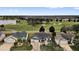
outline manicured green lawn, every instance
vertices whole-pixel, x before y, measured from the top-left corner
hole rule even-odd
[[[78,51],[79,51],[79,47],[73,46],[69,46],[73,49],[71,50]]]
[[[53,42],[51,42],[46,45],[41,45],[40,47],[41,51],[63,51],[63,48],[62,48],[58,45]]]
[[[79,22],[66,22],[62,21],[64,22],[59,22],[53,21],[50,23],[45,24],[41,24],[37,24],[34,26],[28,24],[27,21],[21,20],[22,21],[18,24],[14,25],[5,25],[5,28],[14,30],[19,31],[39,31],[39,28],[43,25],[44,25],[44,26],[47,32],[50,26],[54,26],[56,30],[56,32],[59,32],[62,26],[66,25],[67,26],[71,26],[75,24],[79,24]]]

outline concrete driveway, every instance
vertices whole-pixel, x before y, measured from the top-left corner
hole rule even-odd
[[[0,46],[0,51],[10,51],[10,49],[13,45],[13,43],[10,44],[6,43],[2,43],[4,44]]]
[[[59,32],[56,36],[55,40],[57,44],[61,46],[64,50],[65,51],[72,51],[72,50],[69,45],[67,40],[63,38],[60,34]]]

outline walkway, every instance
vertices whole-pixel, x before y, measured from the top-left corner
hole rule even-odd
[[[10,47],[11,48],[13,44],[3,43],[4,44],[0,46],[0,51],[10,51]]]
[[[65,40],[59,33],[58,35],[57,33],[56,38],[55,40],[57,44],[61,46],[64,50],[65,51],[72,51],[72,50],[69,45],[67,41],[68,40]]]
[[[39,42],[34,40],[34,41],[31,42],[31,43],[33,47],[32,51],[40,51],[40,43]]]

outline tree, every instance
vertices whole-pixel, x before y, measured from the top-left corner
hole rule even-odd
[[[49,32],[55,32],[55,29],[52,25],[49,29]]]
[[[74,32],[75,30],[75,38],[78,39],[79,39],[79,24],[74,25],[72,26],[73,30]]]
[[[17,23],[20,23],[20,20],[16,20]]]
[[[56,22],[58,22],[58,19],[56,17]]]
[[[4,25],[0,25],[0,29],[1,31],[5,31]]]
[[[62,22],[62,19],[58,20],[61,22]]]
[[[0,25],[0,27],[4,27],[4,25]]]
[[[42,25],[39,30],[39,32],[45,32],[45,29]]]
[[[46,19],[46,22],[49,23],[49,19]]]
[[[49,29],[49,33],[50,31],[52,36],[51,39],[54,44],[55,42],[55,38],[56,34],[55,29],[52,25]]]
[[[51,23],[53,20],[54,19],[50,19]]]
[[[59,30],[62,32],[66,33],[66,31],[70,30],[65,26],[64,26]]]
[[[70,17],[68,21],[70,22],[71,21]]]
[[[79,31],[79,24],[74,25],[72,27],[74,32],[75,31],[77,34]]]

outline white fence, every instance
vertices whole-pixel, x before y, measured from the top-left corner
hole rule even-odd
[[[15,25],[16,24],[16,20],[0,20],[0,25],[4,24],[5,25],[10,24],[14,24]]]

